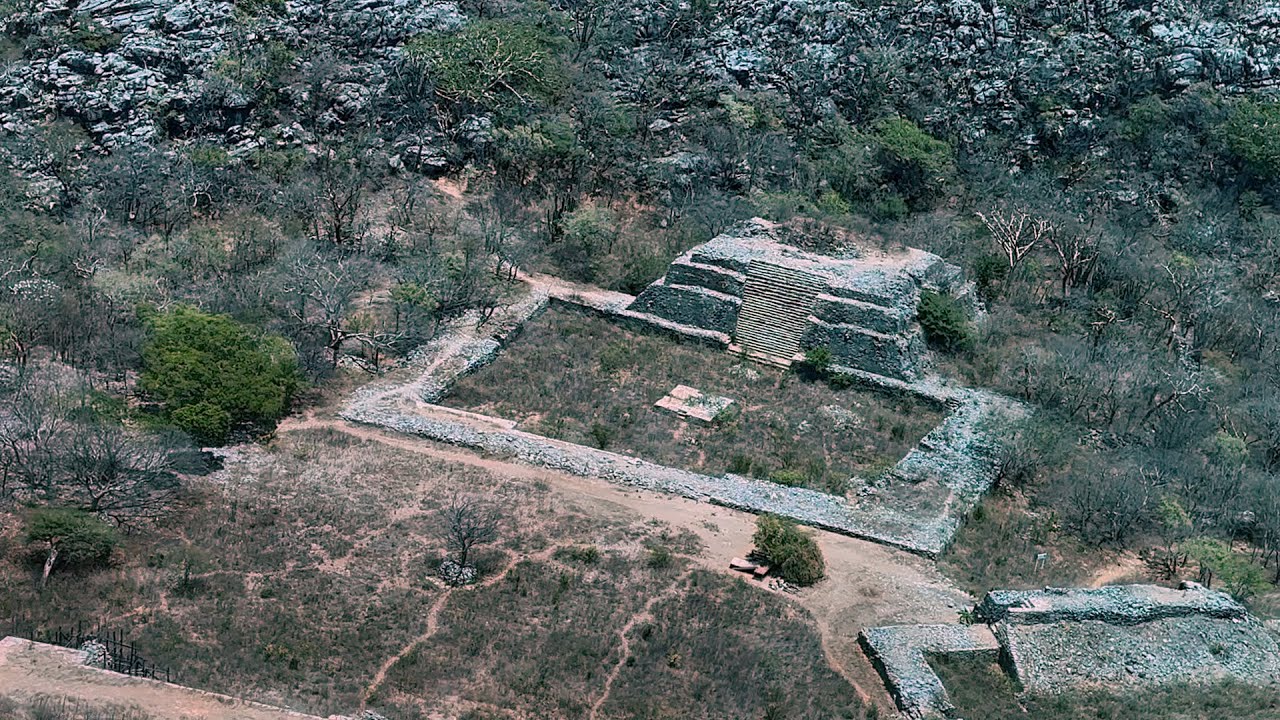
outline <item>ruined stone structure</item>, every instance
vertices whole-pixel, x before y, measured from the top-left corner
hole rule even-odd
[[[1051,693],[1096,687],[1155,686],[1200,682],[1230,681],[1266,685],[1280,679],[1280,647],[1265,626],[1230,596],[1186,582],[1180,590],[1148,585],[1109,586],[1095,589],[1051,588],[1035,591],[991,591],[975,609],[976,625],[913,625],[866,628],[859,640],[905,715],[912,718],[955,718],[955,710],[926,658],[933,655],[972,654],[997,659],[1025,692]]]
[[[961,270],[932,254],[912,248],[889,253],[847,246],[826,255],[801,249],[786,242],[795,231],[758,218],[742,224],[676,258],[664,276],[645,289],[627,310],[668,322],[724,335],[732,348],[752,358],[785,366],[812,348],[830,348],[837,365],[895,379],[911,380],[921,376],[924,345],[916,317],[922,289],[968,298],[971,289]]]

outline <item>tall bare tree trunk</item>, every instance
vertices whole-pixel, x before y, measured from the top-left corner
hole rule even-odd
[[[56,544],[49,542],[49,551],[43,566],[41,581],[42,590],[47,584],[48,579],[57,560],[59,554],[59,550]]]

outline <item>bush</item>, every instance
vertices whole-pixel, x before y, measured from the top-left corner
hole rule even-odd
[[[215,445],[222,444],[230,433],[232,422],[231,414],[221,407],[208,402],[200,402],[195,404],[178,408],[171,413],[171,421],[190,435],[199,443]]]
[[[437,95],[454,103],[467,103],[497,110],[509,106],[527,105],[532,99],[547,102],[559,95],[566,83],[565,71],[557,59],[554,38],[533,23],[505,20],[475,20],[456,33],[425,35],[412,40],[405,48],[407,57],[424,71],[434,84]]]
[[[77,509],[44,507],[33,510],[28,517],[26,536],[36,560],[44,564],[43,577],[45,581],[53,570],[63,567],[91,567],[105,565],[118,543],[118,537],[114,529],[95,516]]]
[[[918,320],[930,345],[946,352],[955,352],[968,349],[972,346],[973,338],[966,314],[958,302],[949,296],[926,290],[922,293],[918,313]]]
[[[803,472],[793,469],[781,469],[769,473],[769,480],[775,483],[790,487],[797,487],[805,485],[806,481],[806,476]]]
[[[301,382],[293,349],[285,340],[274,336],[263,336],[227,316],[206,314],[187,305],[149,319],[150,337],[143,351],[143,370],[139,383],[144,392],[161,401],[169,420],[204,444],[224,444],[233,429],[244,426],[271,427],[284,415]]]
[[[766,514],[758,518],[753,539],[757,552],[788,582],[803,586],[812,585],[825,576],[825,564],[821,551],[813,537],[804,531],[792,520],[778,516]]]
[[[830,349],[823,347],[815,347],[806,351],[804,359],[797,369],[807,376],[817,379],[825,379],[828,375],[834,362],[834,356]]]
[[[671,550],[664,546],[656,545],[650,547],[646,561],[646,566],[651,569],[656,570],[662,570],[670,568],[674,563],[674,556]]]
[[[1262,180],[1269,180],[1280,176],[1280,109],[1280,103],[1257,103],[1250,101],[1244,101],[1236,105],[1231,115],[1220,129],[1220,136],[1229,150],[1244,166],[1250,173]]]

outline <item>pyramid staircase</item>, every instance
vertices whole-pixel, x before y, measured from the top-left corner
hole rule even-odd
[[[729,349],[755,360],[783,367],[789,367],[800,350],[800,343],[807,327],[816,297],[826,286],[822,280],[809,273],[761,261],[752,261],[748,265],[742,303],[734,335],[734,343]]]

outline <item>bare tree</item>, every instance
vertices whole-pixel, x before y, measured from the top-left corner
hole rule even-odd
[[[329,259],[317,252],[294,260],[289,269],[283,288],[289,298],[287,311],[289,316],[301,326],[321,330],[327,337],[326,344],[333,367],[337,366],[343,346],[350,341],[362,342],[367,338],[364,329],[350,322],[358,292],[366,288],[370,274],[368,262],[358,257]]]
[[[1053,232],[1042,238],[1054,251],[1057,256],[1061,291],[1064,297],[1069,296],[1071,288],[1085,285],[1091,278],[1099,257],[1098,243],[1096,238],[1085,232]]]
[[[1057,232],[1057,228],[1050,220],[1043,218],[1033,218],[1026,212],[1019,209],[1005,212],[996,212],[986,215],[980,212],[975,213],[988,229],[1008,264],[1009,269],[1013,270],[1038,245]]]
[[[136,434],[114,424],[95,422],[77,424],[70,427],[60,452],[60,464],[63,471],[58,483],[59,502],[110,518],[121,525],[156,518],[166,513],[176,500],[181,486],[177,473],[177,451],[181,445],[164,436]]]
[[[442,540],[453,561],[461,567],[467,567],[471,552],[476,546],[490,543],[497,539],[502,517],[495,507],[475,497],[456,495],[438,512],[437,525],[438,537]]]

